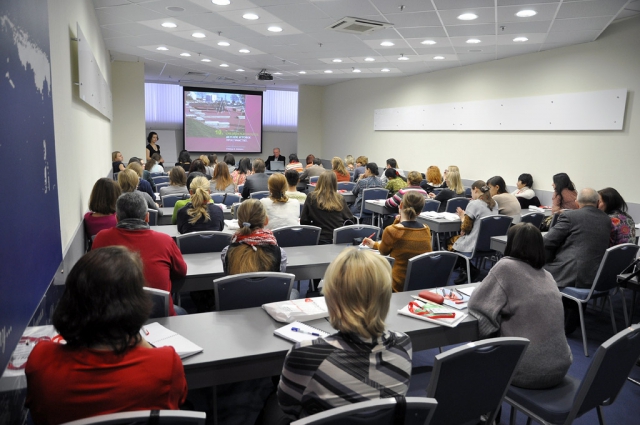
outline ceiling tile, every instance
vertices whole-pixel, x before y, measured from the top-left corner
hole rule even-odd
[[[465,25],[447,26],[446,29],[447,32],[450,37],[467,36],[475,36],[494,35],[496,31],[496,24],[478,24],[476,25]]]
[[[449,10],[468,9],[470,10],[476,8],[489,8],[494,6],[494,0],[432,0],[438,10]]]
[[[437,26],[441,24],[440,19],[437,13],[433,11],[429,12],[420,12],[404,13],[388,14],[384,16],[393,23],[395,28],[430,26]]]
[[[494,8],[468,8],[470,9],[464,9],[444,10],[438,12],[441,18],[442,22],[445,26],[453,25],[476,24],[490,24],[495,23],[495,13]],[[470,12],[475,13],[478,17],[477,19],[470,21],[465,21],[458,19],[459,15]]]
[[[114,15],[129,22],[141,21],[142,20],[159,19],[167,16],[166,15],[147,9],[136,4],[122,4],[114,6],[101,8],[100,11],[107,14]]]
[[[586,0],[582,1],[563,2],[560,7],[557,17],[559,19],[581,17],[612,16],[617,14],[627,2],[626,0]]]
[[[612,20],[613,16],[609,16],[607,17],[579,18],[575,19],[559,19],[555,20],[551,28],[551,32],[562,31],[572,31],[595,30],[602,31]]]
[[[383,17],[379,13],[377,9],[367,0],[328,0],[326,1],[316,1],[315,5],[327,15],[337,20],[345,16],[362,17],[366,15],[377,16],[380,21]]]
[[[564,43],[571,42],[576,44],[593,41],[597,38],[601,31],[578,31],[576,32],[555,32],[549,33],[545,41],[547,43]]]
[[[503,6],[522,5],[547,4],[545,3],[555,4],[559,4],[561,0],[497,0],[497,4],[499,7]]]
[[[408,28],[404,28],[397,30],[401,35],[406,38],[417,38],[424,37],[422,38],[441,37],[446,37],[446,33],[443,27],[440,26],[436,27],[428,27]]]
[[[310,20],[331,18],[315,5],[315,3],[301,3],[299,4],[290,4],[265,7],[264,9],[268,12],[281,19],[284,21],[293,20]]]
[[[400,12],[400,6],[404,6],[404,12],[409,13],[434,10],[434,9],[430,1],[420,0],[370,0],[383,14],[397,13]]]
[[[547,33],[551,24],[551,21],[532,21],[530,22],[514,22],[508,23],[498,22],[498,34],[508,34],[531,33]]]

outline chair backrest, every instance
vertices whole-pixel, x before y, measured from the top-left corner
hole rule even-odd
[[[153,179],[153,177],[166,176],[167,174],[163,172],[150,172],[150,175]]]
[[[484,217],[474,223],[474,225],[480,225],[475,247],[473,252],[474,256],[476,252],[487,252],[491,251],[490,244],[491,238],[495,236],[505,236],[513,220],[513,218],[509,216],[499,215],[494,216],[490,216]]]
[[[150,209],[148,210],[149,216],[149,225],[152,226],[156,226],[158,221],[158,212],[159,211]]]
[[[491,424],[508,388],[514,373],[529,343],[526,338],[507,338],[503,337],[483,340],[466,344],[435,356],[433,371],[428,384],[426,396],[438,399],[438,406],[432,420],[434,424],[462,424],[478,418],[482,415],[492,412],[486,423]]]
[[[352,182],[338,182],[337,185],[337,189],[340,190],[353,191],[356,185],[356,183]]]
[[[365,206],[367,200],[387,199],[389,191],[383,188],[369,188],[363,190],[362,198],[361,211],[360,210],[361,215],[366,214],[372,214],[372,211],[366,209]]]
[[[235,203],[241,202],[241,196],[239,195],[227,193],[223,198],[222,202],[225,206],[230,207]]]
[[[458,207],[459,207],[464,210],[465,210],[468,203],[469,203],[470,199],[466,198],[452,198],[447,201],[445,209],[445,212],[456,213]]]
[[[176,237],[176,242],[182,254],[190,254],[212,252],[221,252],[225,247],[229,245],[232,237],[232,234],[216,231],[201,231],[197,232],[187,233]]]
[[[185,195],[181,194],[177,195],[168,195],[163,197],[162,199],[162,203],[163,207],[167,208],[171,208],[174,207],[176,202],[183,199]]]
[[[284,248],[289,247],[302,246],[317,245],[319,241],[320,235],[322,229],[320,227],[307,225],[292,225],[274,229],[273,232],[279,246]]]
[[[258,191],[250,194],[250,198],[253,199],[259,199],[257,200],[267,197],[269,197],[269,191]]]
[[[244,184],[240,184],[242,185],[238,185],[237,190],[238,193],[242,193],[243,192]]]
[[[124,412],[95,416],[89,418],[68,422],[62,425],[145,425],[152,423],[163,425],[204,425],[206,420],[206,413],[202,412],[179,410],[143,410],[139,411]]]
[[[535,206],[540,207],[541,204],[538,197],[536,196],[535,196],[529,199],[528,199],[521,197],[516,197],[518,201],[520,204],[521,208],[525,209],[532,205]]]
[[[161,188],[166,187],[168,187],[170,183],[157,183],[156,186],[156,191],[159,192]]]
[[[319,176],[310,176],[309,179],[309,183],[317,183],[317,182],[319,178]]]
[[[210,195],[213,202],[218,204],[222,203],[224,199],[226,194],[224,193],[211,193]]]
[[[398,404],[395,398],[384,398],[355,403],[335,408],[309,416],[291,423],[291,425],[356,425],[360,424],[367,425],[391,425],[396,423],[396,417],[399,413],[397,408]],[[405,425],[426,425],[430,423],[438,402],[434,398],[412,397],[406,397]]]
[[[617,276],[628,266],[634,261],[637,256],[640,246],[629,243],[614,246],[606,250],[595,277],[591,292],[596,291],[607,291],[617,287]],[[589,297],[592,296],[590,292]]]
[[[465,188],[465,197],[467,198],[471,198],[472,196],[472,189],[470,187],[466,187],[468,188]]]
[[[437,195],[445,189],[443,188],[434,188],[432,192],[436,195]]]
[[[147,287],[143,287],[144,290],[151,295],[153,306],[149,318],[169,317],[169,312],[170,292],[154,288]]]
[[[530,223],[536,227],[537,228],[539,228],[545,216],[543,213],[536,212],[533,212],[522,215],[520,222],[523,223]]]
[[[170,181],[168,176],[161,175],[159,176],[152,176],[154,183],[162,183],[166,182],[168,183]]]
[[[446,251],[435,251],[416,256],[408,260],[408,264],[403,291],[407,291],[446,286],[459,258],[465,259],[465,257],[458,253]]]
[[[640,354],[640,323],[629,327],[618,333],[606,341],[598,348],[581,384],[566,422],[570,423],[575,418],[600,405],[609,405],[614,402],[627,379]]]
[[[333,244],[351,244],[354,238],[369,237],[372,233],[376,233],[372,239],[377,239],[380,233],[380,228],[376,226],[368,225],[349,225],[334,229],[333,234]]]
[[[216,311],[221,311],[255,307],[268,303],[288,300],[295,275],[287,273],[271,272],[252,272],[228,276],[213,280],[214,286]]]
[[[422,212],[428,212],[430,211],[437,212],[440,206],[441,202],[433,199],[425,199],[425,202],[423,207]]]

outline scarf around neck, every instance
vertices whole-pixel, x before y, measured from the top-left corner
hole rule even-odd
[[[116,227],[128,230],[144,230],[150,228],[148,223],[141,219],[131,218],[123,219],[118,222]]]
[[[274,236],[271,230],[261,228],[254,230],[250,235],[241,235],[237,233],[232,236],[231,243],[239,242],[238,243],[246,244],[253,247],[258,246],[273,245],[277,245],[277,241]]]

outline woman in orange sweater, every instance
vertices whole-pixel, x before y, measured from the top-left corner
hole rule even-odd
[[[403,288],[409,259],[421,254],[432,251],[431,244],[431,235],[430,228],[417,222],[416,218],[422,210],[425,200],[421,192],[413,191],[406,191],[399,206],[400,215],[396,217],[393,225],[387,227],[384,231],[380,242],[375,242],[369,238],[364,238],[363,244],[371,248],[376,249],[383,255],[389,255],[395,259],[392,271],[393,287],[393,292],[401,292]]]

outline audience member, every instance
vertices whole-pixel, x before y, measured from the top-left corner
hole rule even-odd
[[[314,158],[313,162],[314,162],[312,166],[304,170],[300,175],[300,182],[304,183],[305,185],[309,183],[310,177],[320,176],[325,170],[321,165],[321,160],[318,158]]]
[[[361,177],[358,181],[352,192],[356,198],[351,210],[353,214],[359,214],[361,209],[363,193],[364,189],[380,187],[381,189],[383,186],[381,181],[378,176],[379,174],[378,168],[376,163],[371,162],[366,164],[365,170]]]
[[[349,182],[351,177],[349,173],[346,169],[343,163],[341,158],[337,157],[333,157],[331,162],[332,164],[332,169],[336,176],[338,182]]]
[[[289,170],[292,169],[299,172],[300,173],[304,171],[303,165],[299,162],[299,160],[297,156],[297,154],[293,153],[289,155],[289,161],[290,161],[288,165],[286,165],[285,170]]]
[[[94,250],[86,254],[75,264],[66,280],[65,289],[53,315],[53,324],[67,344],[44,341],[35,344],[26,364],[27,392],[26,404],[35,424],[59,424],[104,414],[139,410],[178,409],[187,397],[187,385],[181,360],[171,346],[154,348],[142,338],[139,331],[147,320],[151,309],[151,302],[143,290],[145,278],[139,256],[123,247],[116,246]]]
[[[210,162],[209,159],[207,155],[200,155],[199,159],[201,160],[205,167],[206,172],[205,176],[209,179],[213,178],[214,168],[215,167],[210,166]]]
[[[438,188],[442,187],[444,183],[439,167],[435,166],[430,166],[427,170],[425,177],[425,181],[420,184],[422,189],[429,193]]]
[[[357,182],[365,172],[365,167],[368,162],[368,158],[365,156],[359,156],[356,160],[353,178],[353,182]]]
[[[208,155],[209,163],[210,168],[212,169],[212,174],[211,174],[213,177],[213,173],[218,162],[217,158],[217,154],[213,153]]]
[[[536,196],[532,188],[533,184],[533,179],[531,174],[523,173],[518,178],[517,185],[516,183],[517,189],[511,193],[517,197],[528,199],[530,199]]]
[[[186,186],[186,173],[182,167],[177,166],[170,170],[169,177],[169,185],[161,188],[159,192],[161,198],[170,195],[188,195],[189,192]]]
[[[159,140],[158,134],[155,132],[150,132],[147,137],[146,154],[146,160],[147,162],[151,159],[153,154],[157,154],[160,155],[160,146],[158,146],[156,142]]]
[[[409,259],[421,254],[432,251],[431,244],[431,232],[429,227],[417,222],[416,219],[422,210],[425,200],[424,195],[416,190],[409,190],[404,194],[399,206],[400,215],[396,217],[394,224],[385,228],[380,242],[375,242],[369,238],[364,238],[362,244],[377,250],[383,255],[389,255],[395,259],[392,272],[393,284],[393,292],[399,292],[403,291]]]
[[[239,186],[244,184],[247,176],[252,174],[252,166],[251,161],[248,157],[244,157],[239,160],[238,166],[231,174],[232,179],[237,191]]]
[[[455,171],[456,173],[457,171],[460,176],[460,171],[458,166],[453,165],[449,165],[445,170],[443,176],[444,184],[443,182],[443,187],[446,188],[448,183],[447,180],[447,175],[451,172]]]
[[[136,192],[141,193],[144,200],[146,204],[148,209],[157,210],[159,215],[161,214],[159,207],[146,191],[137,190],[141,180],[136,172],[131,169],[127,169],[118,174],[118,183],[123,193]]]
[[[265,208],[270,222],[264,227],[271,230],[282,227],[295,225],[299,224],[300,210],[300,205],[299,201],[289,198],[286,193],[288,187],[286,178],[283,174],[275,173],[269,177],[268,182],[269,196],[259,200]],[[289,171],[297,171],[295,170],[286,170]]]
[[[228,165],[223,162],[216,166],[213,178],[210,183],[211,192],[218,193],[235,193],[236,187],[231,176],[229,172]]]
[[[107,246],[122,245],[139,254],[142,260],[145,278],[148,286],[171,292],[172,280],[182,278],[186,275],[187,267],[175,242],[169,235],[151,230],[148,225],[149,215],[143,197],[137,192],[124,193],[118,198],[116,208],[116,215],[118,222],[116,227],[102,231],[95,238],[92,249],[96,249]],[[169,303],[170,316],[176,315],[176,310],[173,303]]]
[[[407,182],[401,178],[399,174],[396,169],[392,168],[387,168],[384,173],[385,179],[382,184],[385,184],[385,189],[389,190],[389,195],[392,196],[396,194],[399,190],[404,188],[407,186]],[[422,180],[421,177],[420,175],[420,180]]]
[[[598,208],[608,214],[611,219],[611,230],[609,246],[613,246],[625,243],[636,243],[635,223],[633,219],[627,212],[627,204],[616,189],[609,187],[598,191],[599,197]]]
[[[179,166],[183,168],[185,172],[189,172],[189,171],[191,164],[191,159],[189,151],[185,150],[182,150],[179,155],[178,157],[178,161],[175,165],[175,166]]]
[[[303,204],[307,198],[306,194],[297,190],[297,184],[299,183],[301,174],[294,170],[287,170],[284,174],[287,181],[288,188],[286,194],[289,198],[297,200],[299,203]]]
[[[578,195],[574,185],[566,173],[558,173],[553,176],[553,182],[552,186],[554,190],[552,197],[552,211],[554,214],[566,209],[577,209],[578,207],[576,203],[577,195]]]
[[[190,201],[178,211],[177,218],[177,227],[180,234],[202,231],[222,231],[224,227],[224,215],[222,209],[217,205],[211,202],[209,181],[204,177],[200,176],[195,178],[191,183],[189,192],[191,196]],[[216,168],[219,169],[222,163]]]
[[[515,373],[512,384],[518,387],[533,389],[549,388],[561,383],[572,362],[572,355],[564,333],[563,306],[560,293],[551,274],[543,268],[545,260],[544,243],[539,229],[528,223],[522,223],[509,228],[505,256],[491,269],[488,275],[474,291],[468,304],[469,313],[478,319],[479,338],[500,337],[520,337],[528,339],[530,343]],[[532,318],[536,318],[536,325],[532,326]]]
[[[155,153],[151,155],[151,157],[155,162],[156,160],[156,164],[150,172],[153,173],[164,173],[164,160],[160,154],[159,153]]]
[[[404,180],[406,181],[406,176],[403,170],[399,169],[397,161],[393,158],[389,158],[386,162],[386,169],[394,169],[396,172],[395,176],[396,175],[400,177]],[[385,186],[387,182],[386,172],[383,177],[380,178]]]
[[[101,178],[96,181],[93,187],[90,197],[89,204],[89,211],[84,216],[84,220],[85,236],[89,239],[97,234],[100,230],[111,228],[116,226],[117,222],[115,215],[117,198],[121,195],[121,190],[118,184],[109,178]]]
[[[247,176],[244,185],[242,193],[243,200],[249,198],[250,194],[255,192],[262,191],[268,191],[268,182],[269,176],[265,174],[265,164],[263,160],[258,158],[254,160],[253,165],[254,174]]]
[[[133,169],[138,175],[141,179],[147,182],[151,190],[150,196],[155,199],[154,194],[157,190],[156,187],[155,182],[151,176],[151,173],[145,169],[143,163],[141,159],[137,157],[132,157],[129,161],[127,167]],[[145,186],[145,192],[147,189],[144,183],[141,185]],[[128,167],[133,164],[138,164],[131,167]]]
[[[440,202],[439,212],[444,212],[446,209],[447,200],[459,197],[465,197],[465,190],[462,184],[459,172],[455,170],[450,171],[445,169],[445,184],[443,184],[444,188],[436,195],[432,192],[428,194],[429,197]]]
[[[137,162],[131,162],[127,165],[127,169],[132,170],[136,173],[139,179],[139,184],[138,182],[137,190],[147,193],[152,200],[155,200],[155,190],[149,182],[143,178],[143,168],[141,164]]]
[[[190,200],[190,198],[186,198],[188,199],[184,199],[176,201],[172,215],[172,219],[171,223],[176,225],[177,221],[177,215],[179,210],[187,204]],[[195,172],[188,175],[186,182],[186,187],[189,188],[191,184],[196,177],[207,177],[199,172]]]
[[[348,171],[354,171],[355,167],[355,161],[353,156],[351,155],[347,155],[344,160],[345,166]]]
[[[117,173],[124,170],[125,168],[123,161],[124,159],[122,153],[119,151],[115,151],[113,152],[112,153],[112,171],[113,173]]]
[[[207,176],[207,171],[204,163],[200,158],[193,160],[191,164],[189,169],[189,173],[195,172],[199,172],[206,176]]]
[[[598,193],[590,188],[584,188],[577,198],[578,210],[568,210],[560,213],[557,222],[544,237],[546,260],[545,269],[551,273],[560,288],[568,287],[589,288],[592,284],[605,251],[609,246],[611,231],[611,220],[606,213],[597,208],[599,197]]]
[[[404,187],[399,189],[394,195],[386,200],[385,205],[388,209],[398,212],[399,207],[401,203],[403,196],[409,191],[413,191],[419,193],[423,196],[427,196],[427,192],[423,190],[420,186],[420,182],[422,181],[422,177],[420,173],[416,171],[411,171],[409,174],[407,179],[408,185]],[[418,214],[422,213],[418,210]]]
[[[520,204],[515,196],[507,191],[505,182],[503,178],[499,176],[494,176],[487,180],[487,185],[490,189],[492,197],[498,206],[499,212],[501,214],[513,217],[516,223],[520,221],[521,208]]]
[[[314,161],[315,157],[313,154],[309,154],[306,158],[306,164],[305,168],[308,168],[312,166]]]
[[[319,178],[315,190],[308,195],[303,207],[300,218],[300,224],[316,226],[322,228],[320,236],[319,244],[329,244],[333,243],[333,231],[337,228],[350,224],[354,224],[355,220],[342,195],[337,192],[337,180],[334,172],[326,170]]]
[[[282,155],[280,155],[280,148],[274,148],[273,151],[273,155],[268,157],[266,161],[266,168],[267,170],[271,170],[271,162],[274,161],[282,162],[283,168],[287,159]]]
[[[229,153],[226,153],[223,159],[223,162],[226,163],[230,172],[234,171],[236,167],[236,162],[233,154]]]

